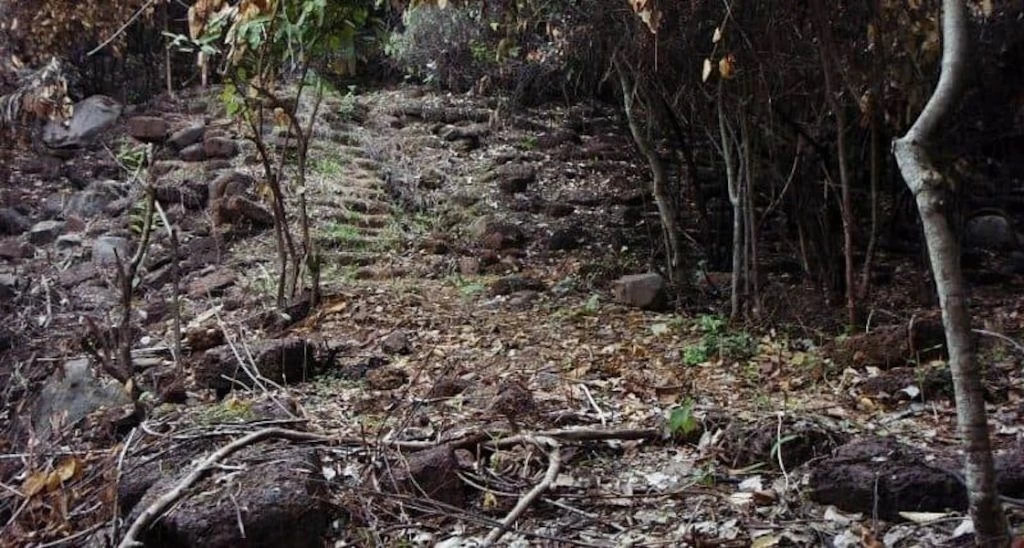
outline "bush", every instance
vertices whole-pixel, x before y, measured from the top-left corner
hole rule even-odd
[[[484,73],[489,58],[485,53],[484,27],[477,21],[476,15],[472,9],[449,7],[443,10],[435,6],[422,5],[408,10],[403,16],[404,30],[393,34],[385,50],[402,72],[424,82],[457,91],[469,90]]]

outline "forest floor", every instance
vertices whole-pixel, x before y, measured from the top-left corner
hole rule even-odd
[[[157,226],[134,300],[136,404],[117,392],[100,362],[117,337],[102,337],[120,314],[114,267],[95,260],[104,237],[137,241],[141,198],[124,185],[96,211],[67,214],[68,203],[108,178],[123,182],[134,143],[120,126],[98,145],[61,160],[7,152],[1,203],[34,220],[61,219],[55,234],[33,228],[0,240],[5,322],[0,327],[0,362],[7,440],[0,459],[0,545],[105,545],[196,470],[205,470],[143,533],[147,546],[318,545],[475,546],[489,537],[500,545],[669,546],[938,546],[970,544],[949,379],[935,339],[936,312],[913,296],[918,272],[910,258],[883,254],[869,334],[845,337],[839,324],[844,314],[798,274],[765,260],[765,321],[727,323],[720,273],[701,277],[675,307],[650,312],[617,301],[611,289],[617,277],[650,271],[660,231],[652,198],[640,189],[647,176],[612,110],[595,105],[533,109],[491,125],[489,101],[404,88],[328,98],[318,119],[306,192],[313,238],[324,255],[324,302],[273,313],[277,266],[274,233],[251,216],[227,219],[205,200],[210,181],[227,175],[243,182],[237,192],[260,204],[260,167],[237,127],[222,119],[217,101],[200,95],[153,102],[132,112],[163,117],[175,129],[197,124],[240,149],[225,160],[185,161],[169,145],[157,152],[151,172],[170,217],[180,229],[185,355],[180,365],[173,360],[172,251],[164,230]],[[1024,332],[1019,276],[972,288],[1004,495],[1024,497],[1024,453],[1019,446],[1022,402],[1020,334]],[[239,438],[268,428],[262,435],[204,469],[203,459]],[[1011,523],[1021,525],[1024,514],[1010,504]]]

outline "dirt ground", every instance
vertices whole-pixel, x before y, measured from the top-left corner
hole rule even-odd
[[[253,177],[238,194],[265,208],[253,147],[223,115],[213,93],[158,100],[125,115],[155,114],[179,129],[198,124],[238,145],[239,153],[223,160],[182,161],[170,145],[156,145],[148,181],[162,189],[169,221],[179,227],[184,355],[177,365],[173,356],[172,247],[165,230],[156,228],[133,298],[134,402],[96,408],[72,424],[54,417],[38,395],[68,376],[68,361],[86,357],[94,378],[111,383],[100,362],[121,312],[115,266],[95,263],[101,238],[138,239],[140,184],[127,185],[92,216],[66,214],[69,201],[106,180],[126,181],[133,142],[122,123],[94,146],[56,158],[0,148],[0,204],[31,220],[63,222],[52,239],[32,229],[0,239],[4,321],[0,322],[0,383],[4,388],[4,454],[0,456],[2,546],[105,545],[219,447],[265,428],[311,435],[271,433],[213,464],[147,532],[147,546],[270,546],[288,539],[299,545],[473,546],[489,537],[500,545],[669,546],[946,546],[971,544],[959,471],[952,391],[938,342],[922,327],[935,312],[917,292],[921,277],[913,257],[883,252],[880,268],[892,274],[876,286],[868,335],[843,336],[843,313],[797,273],[767,270],[764,320],[729,325],[721,273],[702,274],[673,307],[653,312],[617,302],[610,289],[616,278],[657,268],[660,231],[644,168],[612,109],[600,105],[550,106],[495,121],[488,100],[403,88],[328,98],[318,121],[306,192],[314,239],[323,253],[324,302],[316,308],[294,306],[285,317],[273,311],[277,265],[274,233],[253,216],[219,220],[205,199],[212,180]],[[1024,497],[1020,450],[1022,306],[1020,276],[999,276],[971,288],[1004,496]],[[1021,525],[1020,506],[1007,499],[1012,524]]]

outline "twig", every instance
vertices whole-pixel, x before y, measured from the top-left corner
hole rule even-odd
[[[780,469],[783,475],[785,482],[787,492],[790,486],[790,481],[788,472],[786,470],[782,454],[783,439],[782,436],[782,427],[784,415],[784,412],[779,412],[778,415],[777,428],[776,455]]]
[[[133,522],[122,541],[118,544],[118,548],[130,548],[144,545],[138,539],[143,530],[147,528],[151,522],[177,501],[184,496],[185,491],[201,480],[210,469],[221,460],[248,445],[270,438],[279,438],[297,441],[317,441],[322,442],[331,440],[326,436],[312,433],[276,428],[268,428],[251,433],[224,446],[208,457],[171,489],[148,506]]]
[[[972,329],[973,332],[981,335],[988,336],[1002,340],[1008,343],[1020,352],[1024,353],[1024,345],[1017,341],[1003,334],[983,329]]]
[[[67,537],[42,544],[38,544],[36,548],[50,548],[70,543],[80,538],[87,536],[102,527],[103,523],[101,522]]]
[[[595,401],[589,389],[586,385],[581,383],[580,386],[590,404],[594,409],[597,413],[600,421],[603,427],[607,425],[605,414]]]
[[[535,436],[529,439],[536,445],[545,445],[549,447],[549,463],[548,468],[543,478],[536,486],[523,496],[512,510],[508,513],[499,526],[494,527],[483,541],[482,546],[490,546],[494,544],[542,493],[548,490],[558,475],[561,464],[561,458],[560,447],[557,441],[551,438]]]

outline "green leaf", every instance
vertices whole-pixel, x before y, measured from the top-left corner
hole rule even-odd
[[[668,422],[669,432],[673,435],[687,435],[695,431],[700,426],[693,414],[694,403],[692,399],[688,399],[671,411]]]

